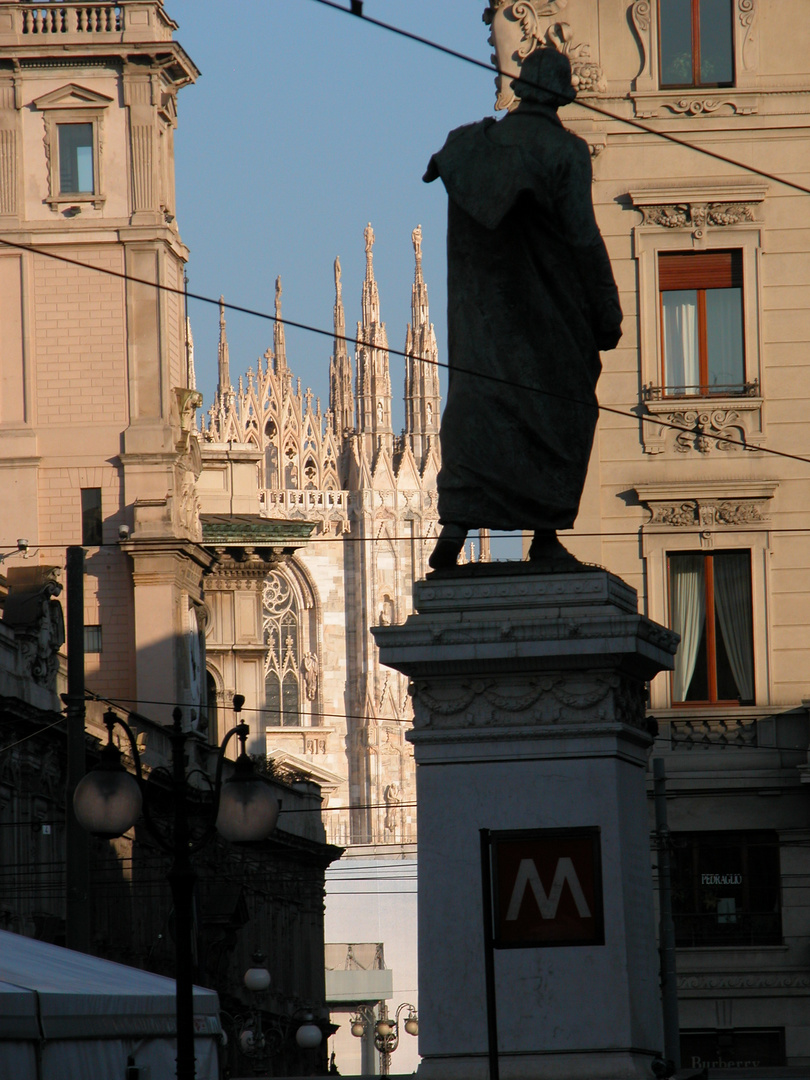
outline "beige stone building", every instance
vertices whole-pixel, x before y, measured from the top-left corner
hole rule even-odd
[[[91,688],[167,721],[173,700],[199,713],[202,576],[213,560],[203,548],[194,484],[201,465],[193,418],[201,399],[188,368],[182,274],[187,254],[175,223],[173,138],[179,90],[196,79],[197,69],[173,37],[175,25],[157,0],[98,6],[0,4],[0,236],[38,250],[0,249],[0,545],[13,547],[21,536],[29,541],[29,552],[46,564],[69,543],[88,548],[85,602]],[[153,281],[175,291],[156,291]]]
[[[536,47],[555,47],[569,53],[583,103],[561,110],[562,121],[592,146],[596,211],[611,256],[625,314],[623,340],[605,362],[598,392],[602,411],[576,534],[567,541],[578,556],[617,573],[638,590],[647,615],[681,633],[676,672],[653,680],[649,704],[661,730],[654,754],[665,757],[673,860],[682,1057],[685,1066],[804,1065],[810,1062],[807,997],[810,988],[807,754],[810,629],[806,615],[810,580],[810,436],[808,432],[807,342],[810,337],[810,195],[664,140],[660,132],[810,188],[806,130],[810,99],[810,21],[805,0],[575,0],[529,3],[496,2],[490,10],[500,63],[509,66]],[[646,132],[582,107],[587,103],[646,126]],[[501,105],[509,106],[510,89],[502,86]]]

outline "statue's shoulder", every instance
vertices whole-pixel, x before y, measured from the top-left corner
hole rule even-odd
[[[486,137],[487,130],[498,122],[491,118],[486,118],[480,121],[460,126],[449,133],[443,147],[431,157],[427,170],[423,177],[424,182],[429,182],[452,172],[459,166],[477,155],[476,149]]]
[[[463,141],[474,140],[485,135],[486,131],[498,122],[493,118],[484,118],[482,120],[463,125],[451,131],[448,135],[446,141],[445,146],[449,146],[459,141]]]

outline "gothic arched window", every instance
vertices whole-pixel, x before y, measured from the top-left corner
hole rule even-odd
[[[289,581],[275,570],[268,575],[263,587],[263,639],[266,650],[264,670],[265,678],[265,697],[268,726],[297,726],[301,725],[300,710],[301,633],[297,598]]]

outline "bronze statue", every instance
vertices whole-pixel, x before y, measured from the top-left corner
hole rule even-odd
[[[513,85],[521,104],[501,121],[489,119],[453,130],[442,150],[431,158],[424,181],[441,178],[448,192],[448,292],[449,384],[441,426],[442,467],[438,477],[441,535],[429,561],[434,570],[454,566],[469,529],[535,530],[529,557],[551,571],[580,566],[557,539],[557,530],[571,528],[578,512],[598,414],[595,388],[601,369],[599,352],[614,348],[620,339],[622,314],[609,259],[592,210],[590,153],[587,144],[562,126],[556,108],[575,99],[568,57],[546,46],[529,55]]]

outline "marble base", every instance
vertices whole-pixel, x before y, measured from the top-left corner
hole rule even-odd
[[[416,721],[409,737],[415,749],[419,822],[419,907],[420,1079],[425,1080],[484,1080],[488,1075],[479,831],[599,826],[601,841],[605,944],[495,951],[500,1073],[503,1080],[649,1080],[651,1060],[663,1050],[645,779],[651,737],[645,723],[645,680],[672,666],[677,637],[638,614],[636,594],[624,582],[602,570],[540,575],[527,564],[503,564],[431,575],[415,587],[415,612],[404,625],[374,630],[383,662],[410,676]]]

